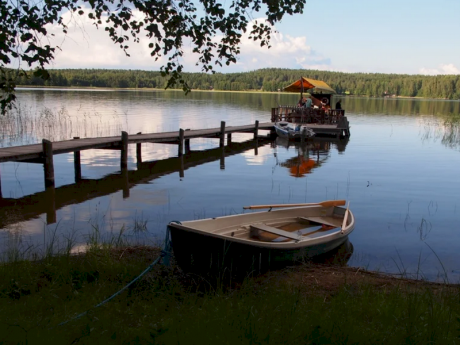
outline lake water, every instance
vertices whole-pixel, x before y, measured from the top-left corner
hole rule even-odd
[[[266,141],[252,142],[249,134],[233,135],[232,141],[243,143],[222,155],[218,139],[191,139],[192,156],[186,159],[183,174],[179,170],[176,145],[142,144],[143,165],[136,166],[136,145],[129,145],[128,181],[120,175],[120,151],[91,150],[81,151],[82,181],[75,185],[72,153],[55,156],[55,222],[50,221],[53,211],[44,187],[43,165],[27,163],[0,163],[1,189],[0,249],[5,257],[18,252],[26,255],[52,246],[56,251],[70,241],[77,251],[96,236],[114,240],[121,233],[126,240],[148,244],[162,242],[167,222],[242,213],[245,205],[314,202],[332,199],[347,199],[356,218],[356,227],[350,238],[354,250],[348,264],[386,272],[405,274],[424,279],[460,282],[460,136],[457,122],[460,112],[460,103],[456,101],[360,98],[344,97],[342,103],[351,126],[351,136],[348,141],[318,140],[304,146]],[[221,120],[230,126],[270,121],[271,107],[296,104],[298,94],[194,92],[188,95],[173,91],[45,90],[18,90],[19,116],[0,119],[0,145],[4,147],[41,142],[45,138],[53,141],[73,138],[118,135],[124,130],[131,134],[220,127]]]

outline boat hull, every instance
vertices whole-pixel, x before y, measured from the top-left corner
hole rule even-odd
[[[354,228],[354,218],[352,213],[348,211],[348,220],[343,228],[345,209],[338,207],[323,207],[317,206],[302,209],[292,208],[267,212],[259,212],[228,216],[202,220],[179,222],[172,222],[168,226],[171,236],[172,249],[177,263],[183,270],[199,272],[220,271],[245,274],[252,271],[264,271],[306,261],[311,258],[331,252],[338,247],[347,242],[348,236]],[[299,230],[294,229],[286,231],[281,229],[294,225],[300,225]]]
[[[307,140],[305,139],[311,138],[315,135],[313,131],[307,127],[303,126],[304,127],[301,126],[299,130],[296,130],[290,127],[290,125],[286,122],[282,122],[280,123],[275,123],[275,126],[274,126],[276,134],[280,137],[285,138],[289,140],[296,141],[301,141],[302,139]]]
[[[313,246],[293,249],[269,248],[259,247],[247,244],[235,242],[224,238],[212,237],[197,233],[184,231],[178,228],[170,227],[173,252],[178,265],[185,271],[202,273],[207,272],[227,272],[233,274],[252,272],[262,272],[308,261],[308,259],[324,254],[329,253],[343,244],[348,241],[348,237],[344,236],[333,241]]]

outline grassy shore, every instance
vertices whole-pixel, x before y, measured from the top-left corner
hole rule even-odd
[[[75,344],[118,343],[129,344],[321,344],[460,344],[460,290],[458,286],[400,279],[351,267],[304,264],[260,275],[249,275],[242,281],[224,281],[181,272],[174,264],[169,267],[158,264],[145,276],[112,300],[97,308],[92,308],[138,276],[161,253],[157,247],[131,247],[115,248],[91,248],[86,254],[50,256],[38,261],[18,261],[0,265],[0,344]],[[78,319],[72,319],[84,311],[89,311]]]

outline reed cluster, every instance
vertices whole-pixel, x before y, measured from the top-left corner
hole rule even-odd
[[[88,219],[88,230],[83,231],[72,226],[70,221],[62,226],[60,221],[54,224],[44,224],[41,236],[31,236],[20,222],[9,224],[4,228],[0,238],[0,262],[7,264],[30,260],[34,261],[47,260],[56,256],[68,256],[103,248],[111,249],[124,248],[136,244],[147,244],[157,246],[163,240],[149,234],[149,219],[145,218],[143,214],[137,215],[133,218],[131,223],[124,223],[117,229],[110,214],[100,214],[96,212],[95,217]]]
[[[62,107],[56,110],[48,108],[36,109],[19,105],[10,111],[4,116],[0,116],[0,146],[4,147],[25,144],[30,144],[39,143],[44,138],[51,141],[71,140],[74,137],[93,137],[112,136],[119,135],[123,129],[122,116],[115,114],[111,116],[103,115],[96,113],[92,114],[86,113],[73,115],[71,116],[66,108]]]

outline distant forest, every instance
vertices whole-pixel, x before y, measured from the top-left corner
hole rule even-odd
[[[358,95],[378,97],[385,96],[395,96],[452,99],[460,99],[460,75],[442,75],[434,76],[372,73],[349,73],[309,70],[300,70],[271,68],[239,73],[218,73],[214,74],[194,73],[184,73],[184,78],[192,89],[199,90],[246,91],[282,91],[283,88],[301,77],[323,80],[340,94]],[[164,88],[166,84],[166,78],[162,76],[160,72],[136,70],[78,69],[50,69],[50,79],[46,81],[33,77],[29,79],[23,78],[18,81],[17,85],[28,86],[82,87],[127,88]]]

